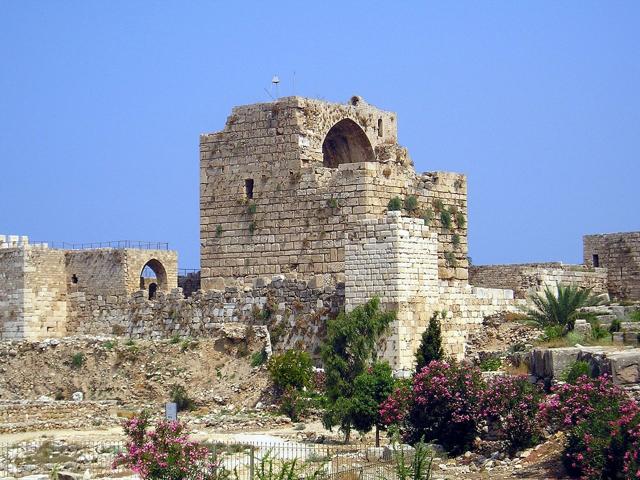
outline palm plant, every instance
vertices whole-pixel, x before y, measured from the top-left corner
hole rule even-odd
[[[578,310],[582,307],[598,305],[603,302],[601,296],[592,294],[592,288],[584,288],[577,286],[558,284],[554,290],[547,286],[542,294],[534,294],[529,296],[529,300],[533,303],[533,307],[528,307],[524,309],[527,315],[534,321],[544,327],[553,326],[562,326],[566,332],[573,329]]]

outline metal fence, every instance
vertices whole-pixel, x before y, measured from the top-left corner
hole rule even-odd
[[[157,242],[130,240],[116,240],[114,241],[81,243],[60,242],[54,241],[32,241],[31,244],[46,244],[51,248],[55,249],[74,250],[81,250],[105,248],[123,249],[127,248],[153,250],[168,250],[169,246],[168,242]]]
[[[396,478],[392,462],[383,460],[378,457],[368,458],[366,446],[323,445],[292,442],[227,442],[209,441],[202,443],[210,449],[212,460],[231,474],[230,479],[251,480],[264,477],[261,473],[270,469],[275,471],[295,461],[296,478],[322,480],[375,480]],[[113,468],[113,463],[118,453],[124,451],[124,442],[70,442],[59,440],[39,440],[9,444],[0,444],[0,477],[11,477],[18,478],[30,475],[42,474],[49,475],[58,470],[73,472],[93,478],[119,478],[133,474],[122,467]]]

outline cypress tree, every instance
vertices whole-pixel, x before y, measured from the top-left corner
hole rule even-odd
[[[416,365],[416,372],[418,372],[433,360],[440,360],[445,356],[442,348],[441,327],[438,317],[440,312],[434,312],[429,322],[428,328],[423,332],[421,342],[416,355],[417,364]]]

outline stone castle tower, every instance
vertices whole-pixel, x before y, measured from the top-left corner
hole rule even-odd
[[[440,280],[467,280],[466,179],[464,175],[439,172],[417,174],[405,148],[398,145],[396,113],[379,110],[355,96],[345,105],[297,97],[287,97],[274,102],[236,107],[229,116],[223,131],[200,136],[200,192],[202,289],[215,288],[259,277],[280,274],[302,279],[321,278],[325,285],[345,280],[345,245],[353,235],[354,228],[359,220],[380,217],[385,213],[390,199],[414,196],[417,202],[410,215],[424,218],[437,233],[438,269]]]

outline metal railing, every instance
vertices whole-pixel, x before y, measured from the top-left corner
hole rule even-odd
[[[184,268],[179,268],[178,271],[178,276],[186,276],[190,274],[195,274],[200,273],[200,269]]]
[[[259,477],[258,472],[272,465],[275,470],[287,462],[296,461],[296,470],[300,479],[396,479],[392,462],[374,458],[367,458],[367,449],[365,445],[353,446],[311,444],[292,442],[242,442],[208,441],[202,443],[211,451],[211,459],[219,466],[232,473],[231,479],[252,480]],[[84,474],[88,471],[91,477],[121,477],[132,473],[122,467],[112,468],[117,454],[125,450],[124,442],[117,441],[75,442],[60,440],[38,440],[15,443],[0,443],[0,477],[13,477],[18,478],[29,475],[46,474],[61,470]]]
[[[80,243],[62,242],[33,241],[31,244],[46,244],[51,248],[55,249],[74,250],[83,250],[105,248],[123,249],[127,248],[153,250],[168,250],[169,246],[168,242],[158,242],[127,240],[117,240],[115,241]]]

